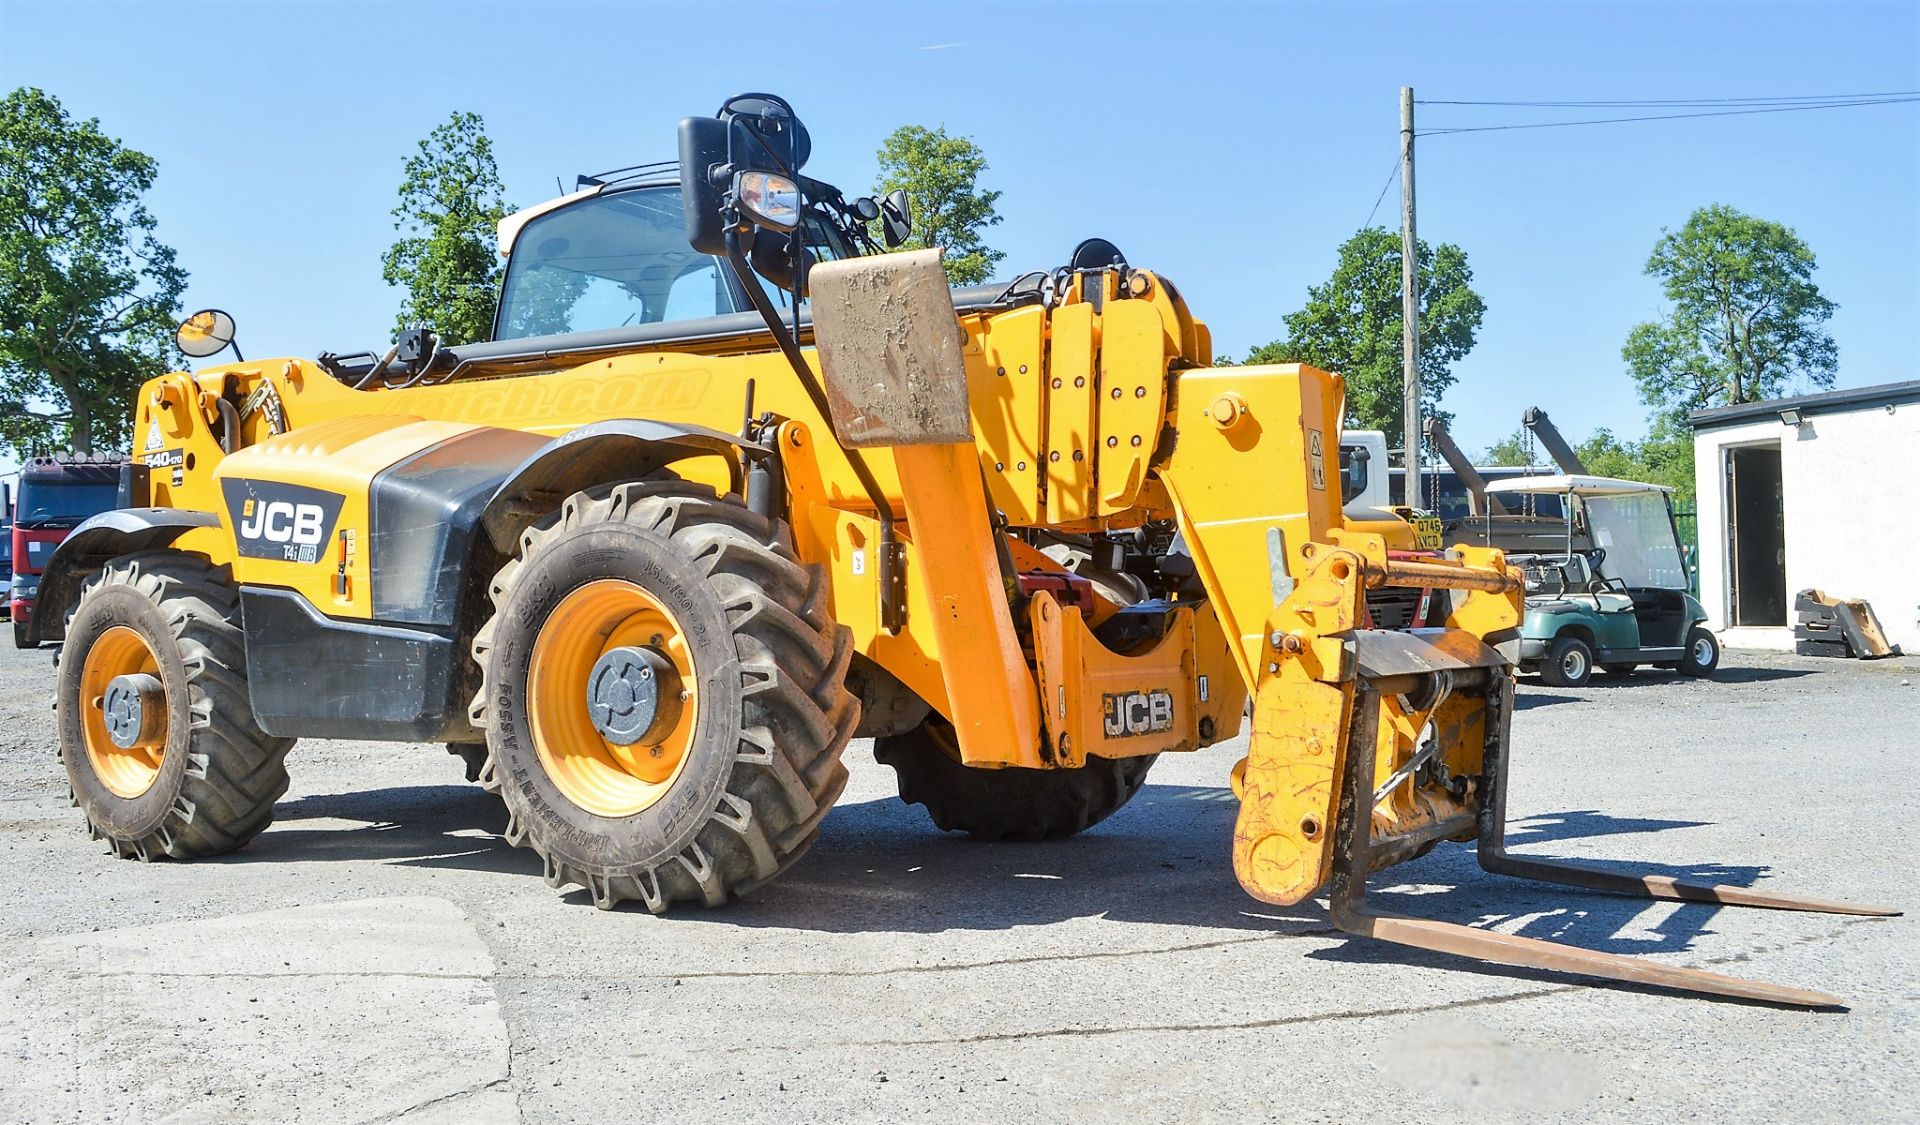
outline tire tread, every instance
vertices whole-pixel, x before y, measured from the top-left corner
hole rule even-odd
[[[238,593],[227,565],[216,566],[204,557],[172,550],[138,552],[112,562],[83,589],[75,609],[76,615],[111,586],[130,586],[154,604],[167,622],[186,671],[191,732],[186,750],[190,760],[173,805],[152,831],[137,839],[112,838],[89,813],[89,830],[121,857],[191,859],[218,855],[241,847],[272,823],[274,804],[290,785],[285,760],[296,740],[267,735],[254,721],[246,685],[244,633],[234,622],[239,613]],[[63,744],[61,758],[83,751]],[[69,769],[86,767],[81,763],[69,763]]]

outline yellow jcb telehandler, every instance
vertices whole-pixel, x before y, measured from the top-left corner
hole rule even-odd
[[[1557,866],[1506,855],[1503,801],[1521,584],[1498,550],[1421,543],[1406,524],[1351,526],[1342,518],[1340,377],[1301,365],[1212,368],[1209,335],[1171,282],[1089,239],[1064,267],[981,288],[949,290],[936,251],[883,254],[910,233],[905,197],[853,198],[803,174],[809,135],[783,99],[746,94],[680,126],[679,160],[583,178],[579,190],[501,222],[507,264],[493,341],[452,347],[417,329],[383,352],[245,361],[158,376],[141,390],[120,508],[78,527],[46,565],[35,640],[62,640],[57,708],[60,753],[91,830],[122,857],[191,859],[238,848],[269,824],[296,737],[445,742],[506,803],[509,841],[539,854],[551,884],[585,888],[597,906],[718,904],[774,878],[805,853],[844,783],[843,747],[863,737],[940,827],[992,838],[1066,837],[1110,815],[1138,791],[1156,757],[1251,734],[1231,782],[1241,801],[1231,860],[1248,893],[1277,904],[1328,894],[1335,923],[1356,934],[1498,961],[1805,1006],[1838,1002],[1818,994],[1365,909],[1367,876],[1448,840],[1475,841],[1489,870],[1658,898],[1863,913],[1867,908]],[[182,350],[209,358],[233,341],[232,319],[211,309],[181,326]]]

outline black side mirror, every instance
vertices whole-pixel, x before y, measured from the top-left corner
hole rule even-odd
[[[913,226],[911,204],[907,193],[902,189],[896,189],[887,194],[880,204],[883,237],[889,249],[898,247],[911,235]]]
[[[683,212],[688,240],[694,250],[704,254],[722,255],[726,253],[725,228],[722,218],[725,191],[732,186],[725,174],[728,161],[728,124],[717,118],[692,117],[682,120],[679,129],[679,173]]]
[[[766,93],[746,93],[731,97],[724,103],[716,117],[727,122],[734,132],[732,157],[738,169],[760,169],[795,174],[811,156],[810,135],[785,99]]]

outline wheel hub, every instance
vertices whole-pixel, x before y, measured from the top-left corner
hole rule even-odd
[[[599,734],[613,745],[622,746],[657,742],[679,722],[681,686],[677,669],[667,657],[649,647],[623,646],[608,650],[595,663],[587,680],[586,695],[590,718]]]
[[[125,749],[162,742],[165,733],[166,707],[164,688],[156,676],[143,673],[121,674],[109,682],[103,698],[103,717],[108,735],[115,746]]]
[[[699,683],[688,638],[658,597],[637,584],[621,579],[595,579],[568,592],[540,623],[526,671],[527,725],[542,767],[560,793],[580,809],[602,817],[628,817],[645,809],[665,795],[690,755],[699,713]]]
[[[83,653],[77,704],[82,708],[81,733],[88,761],[99,780],[113,795],[131,800],[150,790],[165,760],[169,721],[166,694],[158,675],[161,667],[152,648],[138,632],[122,624],[105,629]]]

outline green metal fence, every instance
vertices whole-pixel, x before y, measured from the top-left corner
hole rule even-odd
[[[1690,507],[1675,507],[1673,514],[1688,578],[1689,590],[1695,597],[1699,597],[1699,538],[1697,509]]]

